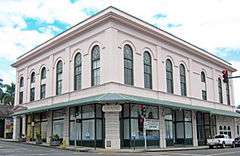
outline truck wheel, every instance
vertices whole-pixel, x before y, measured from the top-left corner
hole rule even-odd
[[[211,145],[209,145],[209,149],[213,149],[213,146]]]
[[[224,141],[221,146],[223,148],[227,147],[226,146]]]
[[[235,142],[233,142],[231,147],[234,148],[236,147]]]

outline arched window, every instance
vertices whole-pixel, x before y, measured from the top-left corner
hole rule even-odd
[[[201,75],[201,82],[206,82],[206,79],[205,74],[202,70]]]
[[[59,61],[58,62],[56,68],[56,95],[60,95],[62,92],[62,78],[63,68],[63,64],[61,60]]]
[[[41,78],[40,93],[40,99],[42,99],[46,97],[46,83],[42,80],[46,79],[46,69],[44,66],[41,71]]]
[[[206,77],[204,72],[202,70],[201,75],[201,81],[203,84],[202,94],[202,98],[203,100],[207,100],[207,96],[206,85]]]
[[[20,79],[20,87],[23,87],[24,85],[24,78],[22,76]]]
[[[220,78],[218,78],[218,87],[219,101],[221,103],[223,103],[223,99],[222,90],[222,83]]]
[[[79,53],[77,53],[74,60],[74,90],[78,90],[81,89],[81,75],[82,71],[81,67],[82,69],[81,54]]]
[[[31,77],[31,83],[35,83],[35,72],[32,72]]]
[[[100,83],[100,47],[97,45],[96,45],[92,48],[91,55],[91,84],[92,86],[99,85]]]
[[[182,64],[180,64],[180,79],[181,93],[182,96],[187,96],[186,80],[186,75],[185,66]]]
[[[23,102],[23,90],[20,89],[19,96],[19,104],[22,104]],[[21,89],[24,85],[24,79],[22,76],[20,79],[20,87]]]
[[[32,72],[30,82],[31,82],[30,89],[30,101],[34,101],[35,99],[35,86],[32,84],[35,83],[35,72]]]
[[[134,85],[133,70],[133,51],[131,47],[127,44],[124,47],[124,84],[133,85]]]
[[[46,68],[44,66],[41,71],[41,80],[46,78]]]
[[[146,51],[145,53],[144,51],[144,87],[147,88],[152,89],[152,66],[151,57],[150,53]]]
[[[167,89],[168,94],[169,93],[173,93],[174,92],[173,85],[173,72],[172,63],[168,58],[166,61],[166,75]]]

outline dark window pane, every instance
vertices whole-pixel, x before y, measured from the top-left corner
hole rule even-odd
[[[63,64],[62,66],[62,61],[58,61],[57,65],[56,76],[56,95],[60,95],[62,92],[62,74],[63,68],[62,70]]]
[[[124,83],[129,85],[133,85],[133,53],[132,49],[129,45],[125,45],[124,48]]]
[[[30,101],[34,101],[35,99],[35,88],[31,88],[30,91]]]
[[[81,69],[82,67],[81,63],[82,65],[81,60],[81,54],[79,53],[75,56],[74,65],[74,90],[78,90],[81,89],[81,71],[82,73]]]
[[[35,83],[35,72],[32,72],[31,77],[31,83]]]
[[[41,71],[41,79],[45,79],[46,77],[46,68],[44,66]]]
[[[166,74],[167,88],[167,92],[169,93],[173,93],[173,74],[172,63],[168,58],[166,61]]]
[[[181,93],[182,96],[186,96],[187,95],[186,90],[186,79],[185,68],[183,64],[181,64],[180,67],[180,79]]]
[[[92,86],[99,85],[100,83],[100,49],[98,45],[94,46],[92,50],[91,66],[92,70],[91,68],[92,73],[91,78],[92,76]]]

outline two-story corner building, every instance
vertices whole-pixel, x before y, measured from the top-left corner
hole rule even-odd
[[[163,148],[176,145],[181,146],[189,145],[194,146],[206,145],[206,139],[218,133],[227,134],[233,138],[239,134],[239,114],[235,113],[232,80],[225,84],[222,79],[222,70],[227,69],[230,75],[236,71],[229,63],[183,40],[113,7],[110,7],[104,10],[40,45],[18,58],[12,66],[16,68],[16,98],[14,120],[14,139],[20,138],[23,134],[30,140],[35,140],[38,133],[44,141],[49,142],[49,137],[56,134],[69,145],[100,147],[110,149],[130,148],[134,145],[144,148],[144,136],[148,147]]]

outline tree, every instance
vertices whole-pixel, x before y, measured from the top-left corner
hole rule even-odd
[[[3,81],[0,77],[0,103],[2,103],[3,95]]]
[[[14,105],[15,90],[15,84],[13,83],[9,84],[4,84],[3,86],[5,89],[6,90],[3,94],[2,100],[4,104],[9,105]]]

